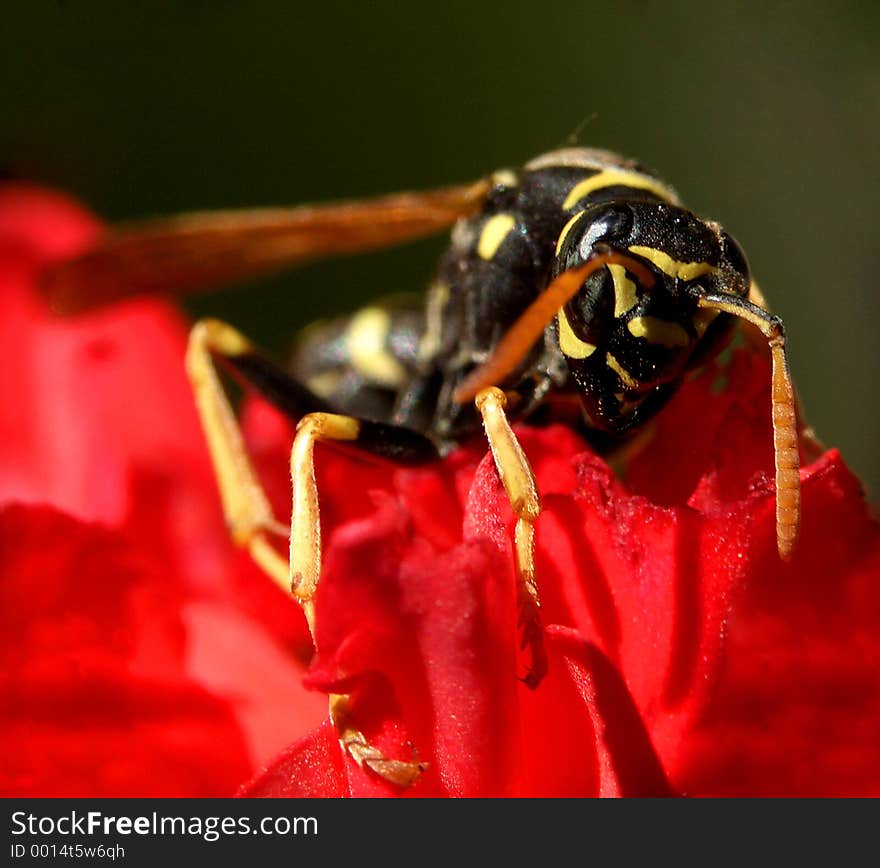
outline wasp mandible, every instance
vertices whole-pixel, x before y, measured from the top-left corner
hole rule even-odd
[[[283,209],[197,214],[143,224],[111,233],[98,248],[48,275],[48,292],[60,308],[82,308],[140,292],[192,291],[329,255],[386,247],[455,226],[422,310],[377,305],[308,332],[287,370],[271,362],[232,326],[210,319],[197,322],[191,333],[186,363],[233,538],[282,586],[293,591],[314,634],[314,597],[321,571],[320,508],[314,473],[314,445],[319,441],[336,441],[373,456],[404,464],[428,463],[484,430],[516,520],[514,546],[522,635],[530,657],[524,681],[535,688],[545,669],[534,553],[534,524],[542,508],[532,471],[510,425],[562,393],[579,397],[583,430],[597,448],[608,449],[659,412],[688,373],[719,352],[741,320],[769,347],[772,361],[772,416],[775,448],[777,545],[782,559],[792,554],[800,521],[798,422],[781,320],[767,311],[739,244],[716,223],[685,209],[674,190],[640,164],[597,149],[567,148],[542,155],[518,169],[503,169],[474,184],[357,202]],[[290,528],[274,516],[253,469],[215,364],[219,358],[299,424],[291,453],[293,502]],[[406,785],[418,775],[418,764],[383,757],[351,722],[347,696],[333,696],[330,711],[345,749],[356,761],[392,781]],[[290,537],[290,559],[283,558],[271,543],[272,536]]]

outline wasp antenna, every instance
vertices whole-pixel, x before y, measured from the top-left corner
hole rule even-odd
[[[709,294],[699,296],[697,302],[699,307],[711,309],[737,316],[759,329],[768,340],[771,353],[772,370],[771,391],[776,483],[776,528],[778,553],[783,560],[789,560],[794,550],[800,526],[800,485],[796,403],[785,347],[785,332],[782,320],[749,301],[734,296]]]
[[[584,116],[580,122],[576,126],[563,141],[559,146],[560,148],[577,146],[582,132],[585,127],[595,121],[599,117],[598,112],[595,111]]]
[[[611,263],[623,265],[642,280],[645,286],[651,286],[655,281],[654,275],[644,264],[615,251],[603,251],[592,256],[582,265],[565,271],[558,275],[513,324],[483,364],[476,368],[462,381],[453,394],[453,400],[457,403],[468,403],[483,389],[500,384],[518,365],[541,336],[547,326],[560,310],[579,290],[586,279],[592,274]]]

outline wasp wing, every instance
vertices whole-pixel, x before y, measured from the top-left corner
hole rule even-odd
[[[284,208],[204,212],[122,226],[108,231],[93,249],[78,258],[53,266],[43,277],[42,286],[53,308],[66,312],[76,312],[142,293],[190,293],[265,275],[315,259],[382,248],[428,236],[450,226],[458,218],[474,212],[484,200],[489,184],[484,181],[423,192],[400,193],[375,199]]]

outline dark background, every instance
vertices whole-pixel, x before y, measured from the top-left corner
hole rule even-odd
[[[812,422],[829,445],[838,445],[877,498],[880,487],[880,418],[875,377],[880,359],[880,283],[877,244],[880,204],[880,6],[874,2],[711,3],[589,2],[426,3],[158,2],[107,0],[4,0],[2,14],[0,165],[6,171],[68,189],[111,220],[194,209],[353,197],[468,180],[566,143],[577,128],[579,143],[615,149],[655,167],[696,211],[720,220],[742,243],[765,293],[788,326],[794,374]],[[345,311],[378,294],[422,288],[443,242],[438,239],[391,252],[330,263],[191,302],[191,311],[227,317],[274,351],[282,350],[294,329],[318,316]]]

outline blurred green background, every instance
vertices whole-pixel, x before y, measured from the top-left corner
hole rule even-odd
[[[592,2],[425,3],[164,2],[104,0],[4,0],[0,87],[4,116],[0,129],[0,168],[70,190],[108,218],[118,219],[196,209],[353,197],[468,180],[566,143],[577,127],[580,142],[637,157],[660,172],[695,210],[719,220],[742,242],[763,289],[788,326],[794,374],[811,420],[827,444],[838,445],[876,498],[880,488],[880,419],[876,378],[880,359],[880,268],[877,225],[880,202],[880,6],[875,2],[710,3]],[[345,311],[378,294],[421,288],[429,276],[442,239],[391,252],[312,266],[294,274],[192,301],[191,311],[227,317],[274,351],[281,351],[294,329],[320,315]]]

